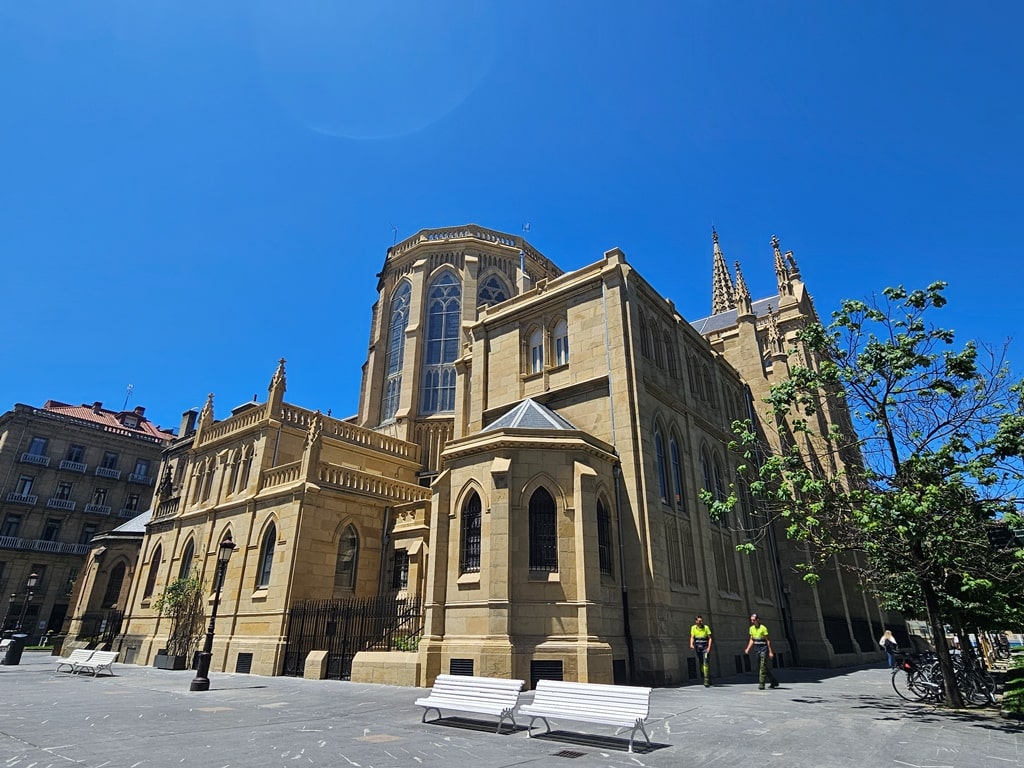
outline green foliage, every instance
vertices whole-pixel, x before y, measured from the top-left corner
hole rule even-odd
[[[392,649],[397,651],[414,652],[418,650],[420,639],[419,635],[412,636],[406,635],[394,635],[391,640]]]
[[[1024,619],[1024,552],[1008,549],[993,551],[986,529],[1001,517],[1020,518],[1024,447],[1024,382],[1012,382],[1004,353],[969,342],[956,351],[953,332],[931,324],[930,315],[945,305],[945,283],[935,282],[923,290],[885,289],[882,300],[842,302],[830,325],[808,324],[798,334],[803,354],[791,358],[790,377],[774,386],[765,402],[775,435],[758,434],[750,422],[734,425],[736,447],[748,469],[748,488],[771,519],[781,523],[789,537],[804,543],[811,557],[805,578],[812,582],[819,567],[837,555],[877,590],[887,608],[927,617],[935,634],[944,637],[943,622],[985,628],[1019,625]],[[711,509],[721,516],[728,500]],[[946,685],[956,705],[956,686]]]
[[[167,644],[167,654],[189,657],[197,649],[199,639],[202,635],[204,614],[202,605],[203,593],[203,585],[199,577],[194,574],[187,577],[181,577],[169,583],[164,591],[153,600],[152,606],[161,615],[168,616],[172,622]]]
[[[1024,651],[1018,650],[1013,655],[1007,677],[1001,705],[1004,712],[1019,716],[1024,716]]]

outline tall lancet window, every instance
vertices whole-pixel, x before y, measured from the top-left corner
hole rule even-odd
[[[447,270],[432,283],[428,292],[426,346],[420,396],[420,412],[424,414],[454,411],[455,393],[456,374],[454,364],[459,352],[461,313],[461,287],[455,276]]]
[[[407,281],[402,281],[392,298],[390,308],[390,323],[387,343],[386,364],[386,375],[382,400],[381,423],[393,420],[397,411],[400,397],[404,356],[405,334],[408,323],[411,286]]]

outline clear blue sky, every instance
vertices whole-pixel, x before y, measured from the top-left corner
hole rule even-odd
[[[376,281],[388,245],[423,228],[473,223],[517,234],[530,221],[529,241],[566,271],[591,263],[615,245],[691,321],[711,312],[711,225],[717,227],[728,262],[739,259],[754,298],[774,292],[770,236],[793,251],[824,317],[845,297],[861,298],[897,282],[916,287],[938,278],[951,282],[945,320],[961,337],[999,343],[1021,331],[1024,98],[1023,5],[1010,2],[618,2],[555,0],[405,2],[93,0],[82,2],[0,4],[0,249],[5,283],[0,314],[0,409],[52,399],[120,408],[132,383],[130,401],[167,428],[214,391],[218,417],[256,393],[261,401],[278,358],[288,358],[288,401],[345,416],[355,413]],[[1012,345],[1018,374],[1024,342]]]

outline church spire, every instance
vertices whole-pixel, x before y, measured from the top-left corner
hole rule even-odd
[[[723,253],[719,245],[718,233],[713,227],[712,231],[713,243],[713,285],[712,314],[718,314],[736,307],[735,289],[726,264]]]
[[[737,317],[746,316],[753,316],[753,310],[751,296],[742,274],[739,260],[734,262],[736,278],[736,287],[735,294],[737,313]]]
[[[278,413],[283,402],[284,394],[286,390],[285,363],[287,361],[282,357],[279,361],[278,366],[273,375],[268,388],[268,414],[275,418]]]
[[[791,276],[784,257],[780,249],[780,242],[777,236],[773,235],[770,242],[774,252],[774,263],[777,280],[778,290],[779,297],[791,296],[793,292],[790,280]]]

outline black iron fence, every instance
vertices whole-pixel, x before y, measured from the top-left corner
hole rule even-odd
[[[89,640],[90,644],[95,643],[99,648],[109,647],[116,636],[120,634],[123,617],[121,611],[103,611],[101,612],[86,612],[81,618],[81,624],[76,639],[81,640]]]
[[[287,637],[282,674],[288,676],[302,676],[307,654],[316,650],[328,652],[327,679],[350,679],[352,661],[357,652],[368,650],[393,651],[415,651],[422,634],[424,622],[423,604],[416,598],[396,599],[393,595],[369,598],[341,600],[309,600],[296,603],[289,610]]]

